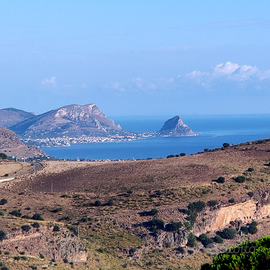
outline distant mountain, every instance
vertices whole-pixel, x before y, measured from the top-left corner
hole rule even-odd
[[[198,135],[194,133],[187,125],[183,123],[182,119],[178,116],[176,116],[166,121],[163,126],[160,130],[156,132],[157,136],[169,136],[173,137],[184,136],[194,136]]]
[[[59,108],[31,118],[17,124],[11,127],[14,132],[23,138],[30,138],[65,137],[79,137],[84,135],[87,136],[104,136],[104,137],[112,135],[123,135],[129,133],[121,129],[120,125],[115,125],[113,121],[107,118],[105,114],[101,112],[95,104],[89,104],[84,106],[76,105],[70,105]]]
[[[21,142],[21,141],[16,134],[12,131],[8,129],[1,127],[0,128],[0,153],[4,153],[8,156],[13,156],[19,158],[27,158],[31,157],[44,156],[45,154],[44,152],[39,149],[35,146],[28,146]]]
[[[4,109],[0,109],[0,126],[7,128],[8,128],[27,119],[29,119],[34,117],[36,116],[32,113],[26,112],[25,111],[13,108],[6,108]]]

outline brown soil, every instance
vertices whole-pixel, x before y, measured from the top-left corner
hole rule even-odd
[[[21,209],[22,215],[31,216],[35,213],[40,213],[45,220],[52,221],[61,220],[67,223],[75,223],[84,216],[92,217],[98,220],[103,219],[115,221],[128,227],[139,222],[146,221],[148,217],[140,217],[139,212],[155,208],[159,209],[159,217],[168,222],[176,219],[179,208],[184,208],[189,203],[199,199],[204,201],[217,200],[224,204],[228,203],[228,199],[234,198],[236,202],[244,198],[249,198],[247,194],[251,190],[255,196],[258,189],[263,189],[270,186],[270,166],[266,166],[270,163],[270,139],[257,142],[247,143],[189,156],[152,160],[105,162],[84,162],[52,161],[44,162],[42,169],[37,172],[23,176],[9,182],[0,183],[1,194],[0,199],[6,198],[9,202],[1,207],[7,217],[9,212],[15,209]],[[0,218],[0,227],[5,228],[19,227],[25,220],[19,222],[5,218]],[[261,225],[260,235],[270,234],[269,226]],[[236,183],[234,178],[243,174],[247,180],[243,183]],[[221,184],[214,181],[220,176],[225,176],[225,183]],[[102,205],[98,207],[93,205],[96,200],[100,200]],[[51,212],[60,206],[62,210],[58,212]],[[111,198],[113,201],[113,205],[106,204]],[[63,217],[69,217],[68,221],[63,220]],[[209,261],[209,255],[204,258]],[[247,171],[252,167],[254,171]]]

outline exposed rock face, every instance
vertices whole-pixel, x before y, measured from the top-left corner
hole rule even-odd
[[[8,129],[1,127],[0,128],[0,152],[4,153],[8,156],[14,156],[18,158],[26,158],[31,157],[44,156],[45,154],[44,152],[39,149],[35,146],[28,146],[21,142],[17,135],[12,131]]]
[[[167,247],[165,248],[172,247],[177,247],[182,245],[186,245],[187,241],[188,232],[185,230],[177,230],[179,231],[171,232],[159,232],[155,240],[160,247]]]
[[[270,216],[270,209],[269,198],[270,190],[261,191],[260,197],[231,205],[224,206],[212,211],[208,211],[200,215],[196,220],[201,220],[203,216],[205,222],[196,222],[193,229],[194,234],[198,236],[199,235],[208,231],[216,231],[221,230],[231,224],[244,224],[252,222],[252,220],[257,220],[268,217]]]
[[[0,242],[0,247],[11,253],[15,253],[22,252],[29,255],[39,256],[41,254],[47,258],[53,259],[57,261],[61,261],[66,258],[70,262],[87,262],[87,253],[86,248],[83,243],[79,241],[77,237],[71,235],[71,233],[64,231],[56,232],[52,232],[52,227],[47,229],[47,226],[41,226],[38,230],[31,228],[29,232],[18,231],[14,231],[8,234],[6,239]]]
[[[25,111],[13,108],[7,108],[5,109],[1,109],[0,112],[0,126],[7,128],[8,128],[27,119],[29,119],[35,116],[33,113],[25,112]]]
[[[157,135],[162,136],[170,136],[174,137],[183,136],[194,136],[196,135],[187,125],[183,123],[182,119],[178,116],[176,116],[166,121],[163,126],[157,133]]]
[[[119,134],[126,134],[119,125],[115,125],[113,121],[106,118],[105,114],[101,112],[95,104],[83,105],[85,106],[75,105],[70,105],[54,110],[50,111],[27,120],[11,127],[11,129],[19,135],[25,138],[27,137],[38,138],[63,136],[72,137],[72,136],[76,137],[84,135],[91,136],[103,136]]]

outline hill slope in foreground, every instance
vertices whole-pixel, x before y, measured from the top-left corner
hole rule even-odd
[[[0,244],[1,253],[0,258],[11,269],[23,269],[19,265],[48,265],[48,269],[53,269],[53,262],[49,263],[51,259],[55,260],[62,269],[69,269],[72,265],[77,269],[198,269],[201,263],[210,262],[213,255],[247,239],[257,239],[264,235],[270,234],[270,140],[262,140],[223,148],[188,156],[154,160],[106,162],[86,162],[52,161],[43,163],[43,168],[34,174],[26,175],[10,182],[0,183],[1,197],[7,201],[0,209],[4,217],[0,218],[0,229],[6,233],[6,237]],[[234,239],[224,239],[223,243],[213,243],[205,248],[198,240],[193,248],[188,240],[191,233],[197,236],[205,232],[210,240],[220,231],[229,227],[236,229],[247,226],[256,219],[258,232],[250,234],[237,233]],[[30,226],[41,216],[45,221],[39,220],[40,229]],[[201,207],[194,207],[193,203],[199,201]],[[23,253],[24,259],[13,259]],[[73,250],[69,251],[72,240],[74,241]],[[220,177],[224,177],[225,181],[216,181]],[[40,259],[40,253],[45,257]],[[27,229],[22,225],[28,225]]]

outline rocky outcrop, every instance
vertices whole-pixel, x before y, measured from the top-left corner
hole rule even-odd
[[[13,156],[19,158],[31,158],[45,155],[46,154],[35,146],[28,146],[21,142],[21,141],[17,135],[12,131],[8,129],[1,127],[0,128],[0,152],[4,153],[8,156]]]
[[[174,137],[183,136],[193,136],[197,135],[185,124],[184,124],[182,120],[179,116],[176,116],[166,121],[161,129],[155,133],[159,136],[170,136]]]
[[[185,230],[177,230],[179,231],[171,232],[159,232],[155,238],[155,240],[158,246],[163,247],[169,248],[170,247],[176,247],[184,245],[186,245],[187,241],[188,232]]]
[[[57,261],[67,260],[69,262],[87,262],[87,252],[86,248],[82,242],[80,242],[78,238],[69,232],[62,230],[58,232],[53,232],[51,227],[43,226],[38,229],[32,228],[27,232],[21,230],[13,231],[7,234],[7,239],[0,242],[0,248],[13,254],[17,254],[23,252],[27,255],[40,256],[40,254],[47,258],[56,260]]]
[[[50,111],[12,126],[11,129],[23,138],[31,138],[68,137],[77,137],[85,135],[88,136],[104,136],[120,134],[124,135],[128,132],[123,131],[120,125],[115,125],[113,121],[107,118],[105,114],[101,112],[95,104],[89,104],[84,106],[76,105],[68,105],[55,110]]]
[[[270,190],[265,190],[263,191],[259,191],[259,195],[253,199],[246,200],[235,204],[229,205],[220,206],[215,209],[209,209],[203,213],[199,215],[193,229],[194,234],[198,236],[199,235],[208,231],[216,231],[221,230],[226,227],[232,225],[236,225],[249,223],[253,220],[258,220],[270,217],[270,207],[269,198]]]

